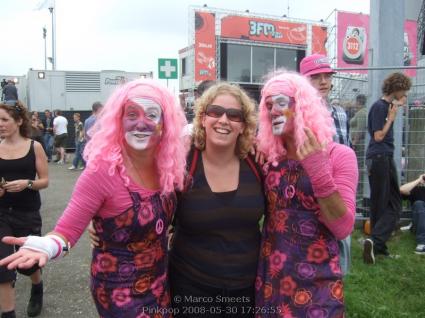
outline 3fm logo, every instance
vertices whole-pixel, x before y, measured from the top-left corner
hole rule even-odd
[[[282,38],[282,33],[276,31],[276,27],[273,24],[265,22],[249,21],[250,29],[250,33],[248,34],[255,36],[259,36],[262,34],[267,37],[278,38]]]

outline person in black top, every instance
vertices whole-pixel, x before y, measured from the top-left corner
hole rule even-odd
[[[218,83],[207,90],[196,102],[194,124],[194,145],[188,158],[189,168],[187,188],[178,199],[178,205],[175,217],[175,231],[171,242],[169,275],[171,294],[174,309],[179,309],[175,317],[224,317],[228,315],[235,317],[253,317],[254,289],[260,242],[259,222],[265,210],[265,201],[261,181],[256,176],[251,160],[246,159],[253,140],[256,128],[255,105],[245,92],[237,86],[226,83]],[[200,154],[196,157],[192,156],[193,151]]]
[[[411,202],[412,214],[412,231],[416,236],[416,242],[417,246],[414,253],[421,255],[425,255],[425,174],[421,174],[418,178],[410,182],[405,184],[400,187],[400,192],[402,195],[403,199],[407,199]]]
[[[0,104],[0,181],[0,238],[9,235],[19,236],[36,235],[41,235],[41,217],[39,212],[41,204],[39,190],[48,187],[48,174],[47,159],[41,144],[30,139],[30,124],[28,110],[18,101],[12,105]],[[15,317],[15,298],[13,285],[17,274],[3,266],[0,270],[0,307],[2,311],[1,318]],[[34,265],[31,269],[17,271],[31,277],[32,284],[31,297],[26,311],[30,317],[40,315],[42,305],[43,288],[40,269]],[[14,250],[13,246],[8,245],[0,241],[0,259],[12,254]]]
[[[383,96],[371,106],[368,116],[368,130],[370,137],[370,141],[366,153],[366,165],[368,169],[370,189],[370,209],[371,237],[365,240],[363,252],[363,259],[366,264],[375,264],[375,254],[380,254],[386,256],[390,255],[388,251],[386,243],[395,229],[401,208],[401,201],[396,166],[393,158],[394,148],[394,141],[393,124],[396,118],[399,108],[406,103],[406,94],[410,89],[411,85],[411,81],[408,77],[401,73],[392,73],[385,80],[382,87]]]

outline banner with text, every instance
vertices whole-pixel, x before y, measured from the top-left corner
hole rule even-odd
[[[198,83],[205,80],[216,80],[216,51],[215,28],[215,14],[210,12],[195,11],[195,82]]]
[[[368,45],[369,23],[369,15],[358,13],[343,12],[339,11],[337,14],[337,67],[343,68],[346,67],[353,67],[357,66],[364,67],[368,67]],[[410,20],[406,20],[404,26],[404,38],[403,61],[404,66],[416,66],[416,52],[417,42],[416,38],[417,30],[416,21]],[[406,70],[406,74],[410,76],[416,76],[416,70]],[[367,73],[367,70],[346,71],[346,72],[359,73]]]

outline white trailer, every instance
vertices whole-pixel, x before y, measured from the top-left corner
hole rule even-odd
[[[92,102],[99,101],[104,103],[117,86],[129,81],[139,78],[153,78],[153,72],[130,72],[110,70],[106,70],[98,72],[76,71],[38,70],[29,69],[27,78],[26,95],[27,98],[26,103],[31,111],[35,111],[42,112],[47,109],[52,111],[58,109],[65,111],[91,111]]]

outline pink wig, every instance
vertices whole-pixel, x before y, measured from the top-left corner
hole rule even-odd
[[[275,162],[286,155],[286,150],[281,136],[276,136],[272,134],[271,118],[265,102],[267,97],[282,94],[294,98],[295,102],[294,110],[294,115],[288,124],[294,137],[295,144],[297,151],[306,139],[304,127],[310,128],[320,143],[333,141],[331,140],[335,132],[332,116],[322,101],[318,93],[305,77],[293,72],[285,72],[274,75],[266,82],[262,90],[262,95],[259,107],[259,121],[258,144],[259,150],[265,154],[269,162]]]
[[[162,109],[164,122],[162,130],[161,140],[155,155],[155,160],[160,178],[161,193],[173,192],[176,187],[182,190],[186,159],[184,140],[180,136],[186,121],[184,114],[179,104],[170,92],[160,84],[152,80],[136,80],[127,83],[120,87],[111,95],[92,129],[93,136],[85,148],[84,156],[88,162],[88,170],[96,171],[101,161],[106,161],[109,165],[109,174],[112,175],[118,170],[127,186],[130,180],[125,172],[125,168],[123,164],[124,136],[122,121],[125,103],[137,97],[149,99],[160,105]]]

